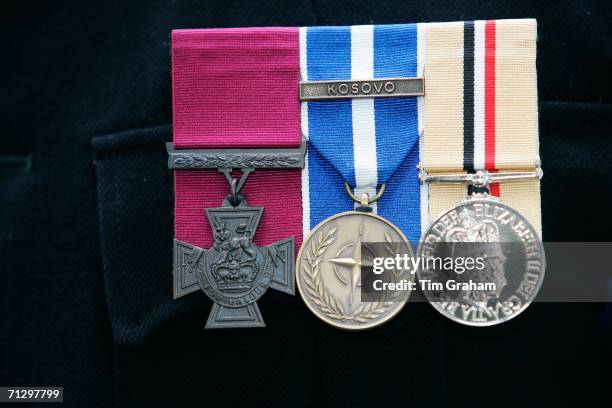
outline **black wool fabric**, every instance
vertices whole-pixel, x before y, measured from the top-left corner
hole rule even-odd
[[[534,17],[538,20],[538,74],[541,153],[545,175],[542,185],[543,238],[548,241],[609,241],[610,221],[612,134],[612,10],[606,1],[411,1],[178,1],[139,0],[127,2],[89,2],[67,1],[6,4],[0,28],[6,63],[1,66],[4,82],[0,113],[4,123],[0,146],[0,268],[3,279],[0,295],[0,386],[64,386],[66,407],[265,406],[291,407],[451,406],[573,406],[590,397],[607,406],[612,337],[603,304],[536,304],[507,324],[476,330],[448,321],[426,304],[410,304],[388,325],[358,334],[328,328],[309,312],[300,299],[271,291],[259,301],[268,328],[251,330],[203,331],[211,303],[201,292],[172,301],[173,186],[164,144],[172,138],[170,31],[176,28],[374,24]]]

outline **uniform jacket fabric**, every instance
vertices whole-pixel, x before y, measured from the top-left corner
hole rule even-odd
[[[589,396],[609,405],[610,315],[602,304],[535,304],[512,322],[482,330],[461,326],[443,318],[427,304],[411,305],[384,327],[361,333],[348,333],[325,326],[310,313],[299,298],[270,292],[259,303],[268,328],[244,331],[203,331],[210,301],[199,292],[174,302],[171,298],[173,187],[171,172],[167,168],[164,142],[172,140],[170,33],[175,28],[375,24],[535,17],[538,21],[538,74],[541,152],[545,174],[542,187],[544,237],[548,241],[609,241],[612,140],[612,10],[606,1],[398,1],[175,1],[141,0],[126,2],[89,2],[67,1],[10,4],[5,6],[1,28],[4,49],[0,173],[0,386],[64,386],[66,407],[237,406],[322,407],[401,406],[571,406]]]

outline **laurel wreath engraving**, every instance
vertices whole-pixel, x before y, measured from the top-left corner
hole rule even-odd
[[[216,154],[212,155],[207,155],[195,154],[191,155],[187,154],[184,154],[174,159],[174,164],[183,167],[199,168],[206,167],[228,168],[233,167],[237,168],[242,167],[284,167],[294,165],[299,162],[299,158],[291,155],[259,154],[245,155],[235,155],[229,156]]]
[[[398,294],[396,290],[391,297],[387,292],[382,301],[376,302],[367,302],[358,307],[351,316],[347,316],[341,302],[339,302],[324,289],[321,281],[320,270],[320,265],[323,260],[323,256],[327,249],[336,239],[337,226],[325,233],[320,231],[317,238],[312,244],[309,251],[305,256],[304,280],[307,290],[313,301],[320,309],[324,313],[329,317],[336,320],[362,323],[366,323],[376,318],[387,311],[387,309],[397,300]],[[392,255],[398,251],[399,245],[393,242],[389,235],[385,233],[385,251]],[[403,273],[394,270],[393,273],[397,282]]]

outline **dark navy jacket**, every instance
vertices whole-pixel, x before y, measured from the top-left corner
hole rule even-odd
[[[445,320],[427,304],[412,305],[385,327],[362,333],[347,333],[322,325],[297,298],[269,292],[260,303],[268,328],[260,330],[203,332],[203,324],[211,303],[201,294],[171,301],[173,187],[171,173],[167,170],[164,142],[171,140],[170,30],[188,28],[280,25],[291,26],[447,21],[473,19],[535,17],[538,21],[538,72],[541,148],[545,177],[542,184],[544,238],[548,241],[609,241],[612,164],[612,9],[606,0],[545,2],[506,0],[471,2],[462,0],[256,1],[247,0],[82,2],[62,1],[5,4],[0,29],[3,47],[0,152],[0,385],[64,386],[66,406],[82,407],[227,406],[329,407],[416,406],[570,406],[588,396],[609,399],[610,335],[602,304],[533,304],[527,313],[508,324],[476,331]]]

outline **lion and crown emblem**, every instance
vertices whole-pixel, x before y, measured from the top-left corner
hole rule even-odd
[[[214,247],[219,253],[217,260],[211,265],[211,272],[220,290],[227,291],[242,291],[251,289],[257,275],[259,268],[257,261],[257,253],[252,247],[252,233],[248,228],[247,224],[240,224],[232,229],[227,226],[226,222],[220,219],[216,219],[214,223],[214,238],[215,242]]]

